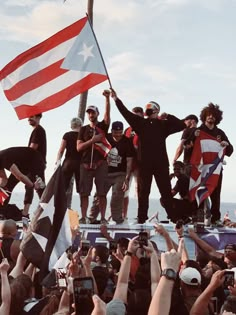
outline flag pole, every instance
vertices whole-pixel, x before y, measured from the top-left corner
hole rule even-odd
[[[86,15],[88,19],[89,24],[93,34],[98,48],[102,61],[103,65],[105,69],[106,73],[110,88],[112,89],[112,86],[108,72],[105,64],[103,56],[101,52],[100,46],[99,45],[94,31],[89,17],[87,13],[86,14]]]

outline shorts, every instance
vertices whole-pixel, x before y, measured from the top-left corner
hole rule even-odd
[[[106,160],[103,160],[96,169],[89,169],[84,166],[81,162],[80,169],[80,183],[79,188],[81,197],[82,196],[89,196],[92,190],[93,186],[93,182],[95,183],[97,196],[106,196],[106,189],[105,185],[107,177],[108,171],[108,166]]]

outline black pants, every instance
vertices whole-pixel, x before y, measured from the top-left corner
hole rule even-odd
[[[212,204],[211,209],[211,216],[212,214],[211,221],[214,222],[219,219],[221,218],[220,207],[220,199],[221,193],[222,181],[223,175],[221,170],[221,174],[220,172],[218,183],[215,189],[211,195],[210,197],[211,199]]]
[[[9,203],[11,196],[12,192],[17,184],[19,183],[19,181],[15,176],[11,174],[8,179],[7,186],[3,189],[5,189],[10,192],[9,197],[4,201],[4,205],[7,205]],[[44,190],[45,189],[41,189],[37,190],[37,191],[39,198],[40,198]],[[35,176],[33,177],[31,175],[27,175],[34,183],[35,179],[32,179],[35,178]]]
[[[154,175],[155,180],[161,196],[163,205],[167,213],[169,219],[176,222],[176,218],[173,207],[173,200],[171,192],[171,185],[169,175],[169,167],[160,167],[157,169],[152,169],[145,166],[140,166],[139,170],[138,183],[138,223],[144,223],[148,217],[149,199],[150,189],[151,191],[152,178]]]
[[[63,162],[62,166],[62,170],[64,177],[65,187],[66,191],[69,187],[71,180],[73,176],[75,177],[76,189],[77,193],[79,193],[79,189],[80,173],[80,162],[77,160],[65,159]]]

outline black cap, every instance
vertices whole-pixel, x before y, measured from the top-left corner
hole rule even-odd
[[[120,121],[116,121],[112,123],[111,131],[112,130],[123,130],[124,126],[123,128],[123,123]]]
[[[142,107],[137,107],[139,106],[135,107],[132,109],[132,112],[136,113],[140,113],[143,114],[144,112]]]
[[[192,114],[189,115],[184,118],[184,120],[195,120],[196,122],[197,123],[198,123],[198,119],[196,115]]]

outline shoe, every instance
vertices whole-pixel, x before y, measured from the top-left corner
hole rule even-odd
[[[224,225],[222,221],[221,220],[217,220],[211,223],[213,225],[211,226],[218,227],[223,227]]]
[[[108,222],[105,218],[101,218],[100,223],[104,225],[107,225],[108,223]]]
[[[116,223],[117,224],[123,224],[124,223],[124,219],[119,219],[121,220],[117,220]]]
[[[87,224],[87,222],[86,218],[83,217],[79,219],[79,224]]]

